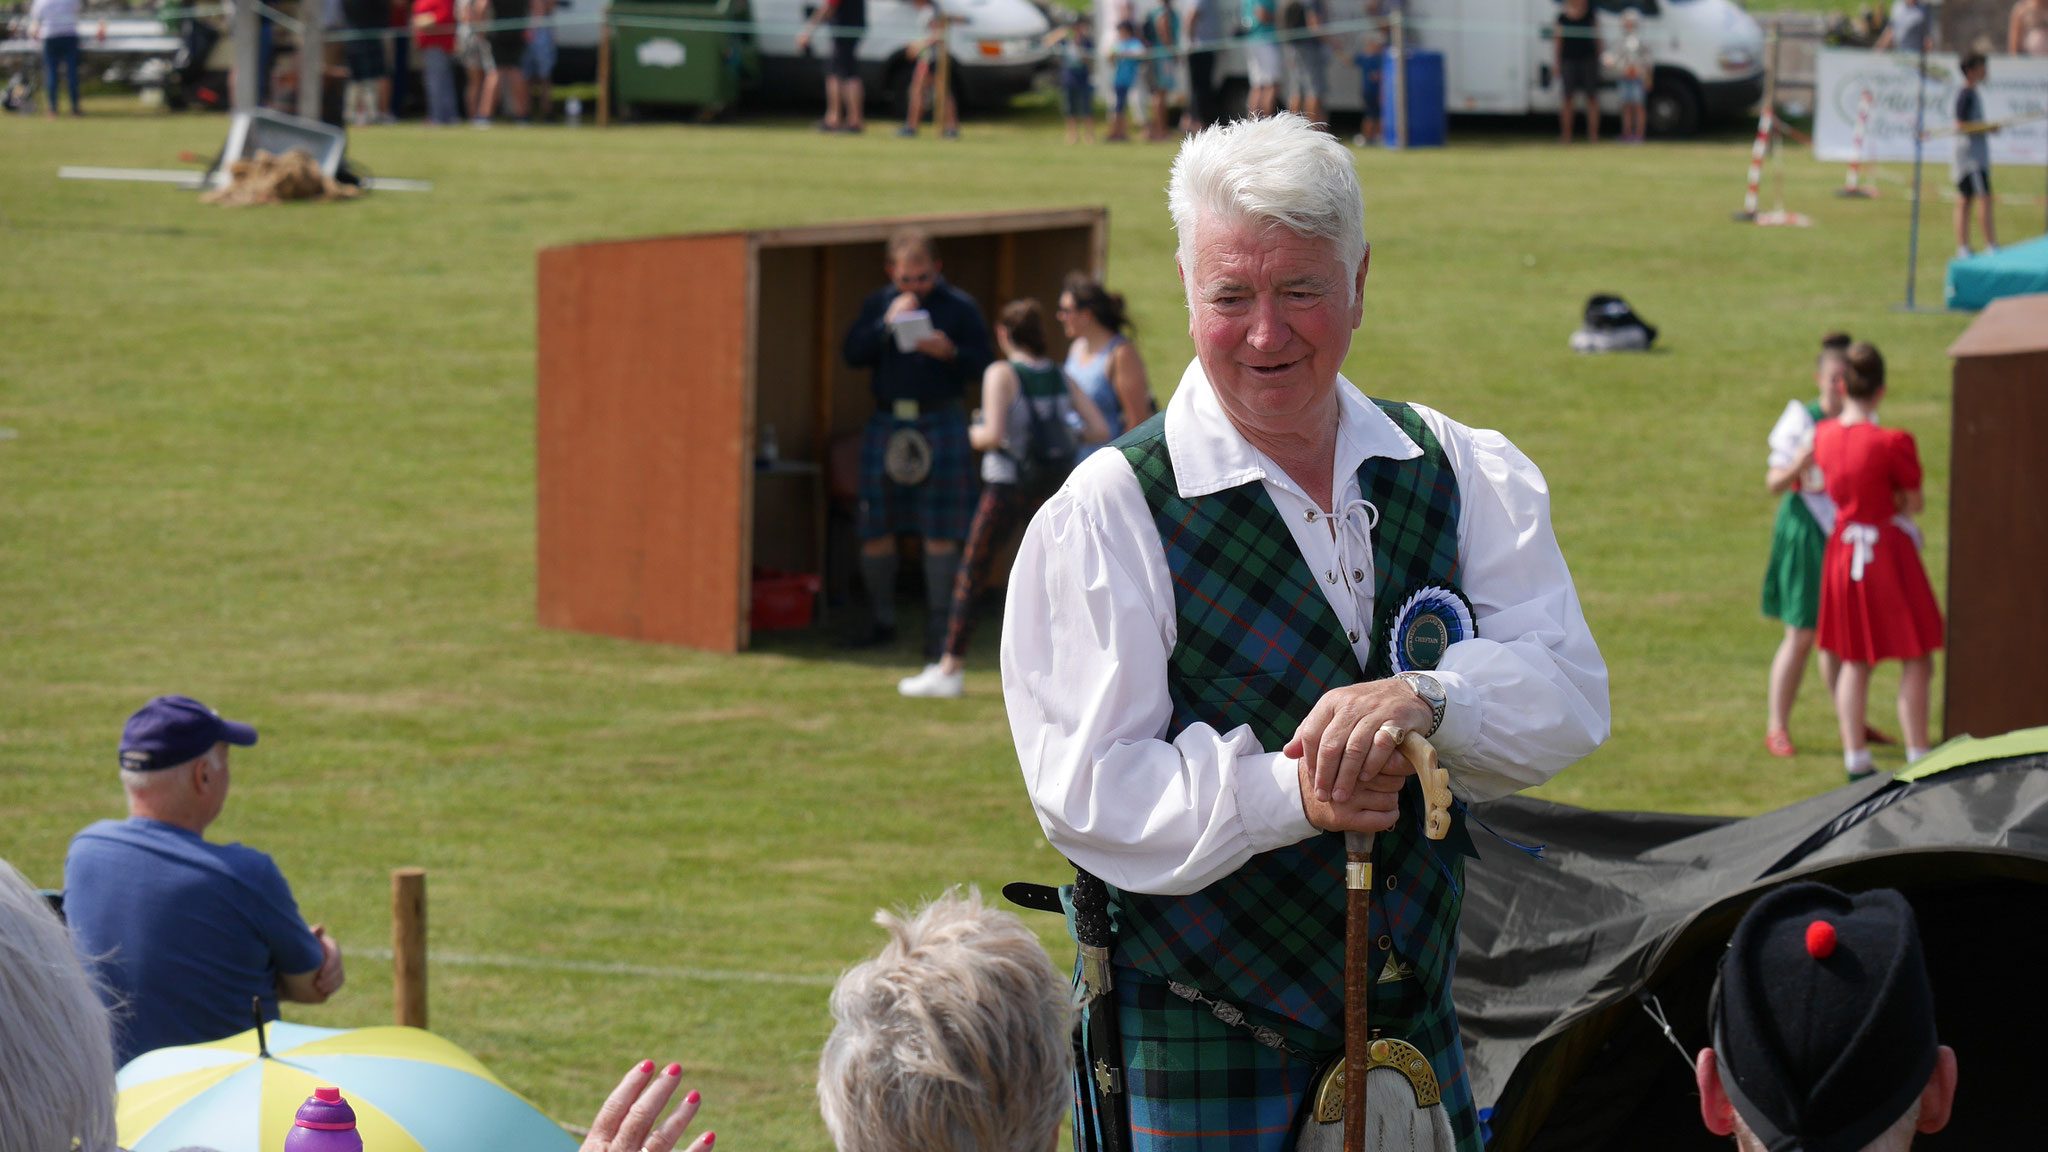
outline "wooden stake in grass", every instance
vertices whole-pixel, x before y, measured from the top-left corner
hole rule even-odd
[[[607,127],[610,119],[612,44],[612,31],[608,11],[600,21],[597,68],[597,102],[596,123],[599,128]]]
[[[394,1008],[395,1023],[402,1026],[425,1028],[428,1022],[427,997],[427,943],[425,870],[418,868],[400,868],[392,872]]]

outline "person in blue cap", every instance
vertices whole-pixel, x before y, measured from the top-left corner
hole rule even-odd
[[[1918,1134],[1939,1132],[1950,1120],[1957,1079],[1957,1056],[1937,1039],[1933,991],[1913,910],[1903,895],[1887,888],[1851,895],[1808,881],[1780,887],[1758,900],[1740,922],[1723,957],[1709,1008],[1712,1046],[1698,1052],[1696,1071],[1703,1121],[1714,1134],[1735,1137],[1739,1152],[1905,1152]]]
[[[185,696],[152,698],[126,722],[118,757],[130,817],[96,822],[73,837],[66,860],[64,909],[77,955],[97,975],[103,998],[116,1016],[116,1064],[156,1048],[213,1041],[253,1027],[252,1000],[259,1001],[265,1020],[277,1019],[279,998],[306,1003],[324,1003],[345,981],[340,947],[322,926],[304,923],[286,880],[268,854],[237,844],[209,843],[203,834],[224,808],[229,792],[229,747],[256,745],[258,733]]]

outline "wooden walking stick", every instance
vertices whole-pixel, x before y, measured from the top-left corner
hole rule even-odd
[[[1372,853],[1376,836],[1368,833],[1346,833],[1345,1031],[1343,1152],[1365,1152],[1368,1134],[1368,1075],[1376,1068],[1389,1068],[1401,1073],[1414,1088],[1414,1111],[1440,1105],[1433,1074],[1429,1076],[1426,1094],[1414,1073],[1427,1070],[1427,1064],[1413,1048],[1401,1041],[1372,1041],[1368,1012],[1368,995],[1375,978],[1370,969],[1370,910],[1373,881]],[[1449,810],[1453,801],[1447,771],[1439,767],[1435,750],[1421,734],[1389,724],[1383,727],[1394,748],[1414,766],[1424,799],[1426,837],[1441,841],[1452,827]],[[1411,1115],[1407,1123],[1391,1125],[1408,1131],[1410,1138],[1394,1147],[1409,1148],[1425,1146],[1419,1138],[1425,1129],[1434,1129],[1438,1142],[1449,1133],[1439,1125],[1416,1126]],[[1390,1118],[1381,1117],[1380,1131],[1385,1135]]]
[[[1370,983],[1370,902],[1373,879],[1372,855],[1375,834],[1347,832],[1345,971],[1345,1013],[1344,1152],[1364,1152],[1366,1124],[1366,1064],[1370,1035],[1367,1000]]]

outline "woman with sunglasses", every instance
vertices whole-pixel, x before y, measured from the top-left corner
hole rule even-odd
[[[1132,328],[1122,295],[1110,293],[1098,282],[1079,271],[1068,274],[1059,298],[1057,316],[1070,343],[1064,369],[1101,412],[1112,439],[1149,417],[1154,412],[1145,365],[1134,344],[1124,335]],[[1083,447],[1083,457],[1096,448]]]

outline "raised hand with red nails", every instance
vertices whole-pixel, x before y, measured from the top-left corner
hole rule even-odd
[[[653,1060],[644,1060],[630,1068],[598,1112],[581,1147],[581,1152],[673,1152],[700,1108],[701,1096],[692,1089],[671,1114],[657,1125],[657,1120],[680,1084],[681,1066],[673,1062],[658,1072]],[[688,1144],[683,1152],[711,1152],[716,1134],[707,1131]]]

